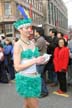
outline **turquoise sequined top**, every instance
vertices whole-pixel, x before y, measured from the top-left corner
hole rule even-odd
[[[36,57],[40,56],[40,53],[37,47],[36,46],[34,50],[28,49],[21,52],[21,59],[27,58],[25,59],[30,59],[34,57],[36,58]]]
[[[31,60],[31,59],[36,58],[39,56],[40,56],[40,55],[39,51],[37,47],[36,46],[34,50],[28,49],[22,51],[21,54],[21,64],[25,64]],[[33,64],[33,65],[27,68],[22,71],[20,71],[20,74],[24,75],[29,73],[33,73],[37,72],[36,65],[37,64]]]

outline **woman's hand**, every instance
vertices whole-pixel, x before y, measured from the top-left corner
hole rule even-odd
[[[36,64],[43,64],[43,63],[45,60],[46,59],[42,56],[41,56],[37,58],[36,59]]]

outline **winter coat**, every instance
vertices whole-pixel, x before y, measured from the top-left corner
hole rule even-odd
[[[57,47],[56,49],[55,47],[54,55],[54,59],[53,60],[55,72],[62,72],[63,69],[66,73],[67,69],[69,60],[69,49],[66,47],[61,48]]]

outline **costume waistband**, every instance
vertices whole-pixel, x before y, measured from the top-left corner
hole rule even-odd
[[[33,73],[24,73],[26,74],[18,73],[16,74],[24,76],[29,77],[36,77],[41,75],[37,72]]]

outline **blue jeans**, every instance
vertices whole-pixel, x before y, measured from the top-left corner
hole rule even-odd
[[[38,72],[41,76],[42,82],[41,89],[41,93],[48,93],[48,90],[44,80],[43,75],[44,65],[37,65],[37,70]]]
[[[54,72],[53,64],[48,64],[48,79],[54,83],[58,83],[57,77],[57,73]]]

